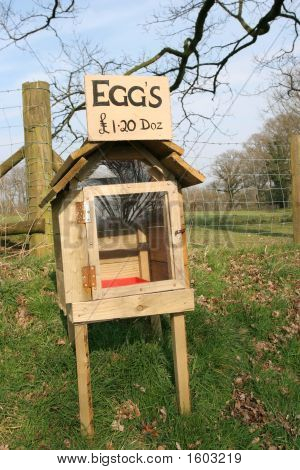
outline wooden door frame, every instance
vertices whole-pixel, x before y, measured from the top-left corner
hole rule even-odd
[[[92,294],[93,300],[100,300],[104,298],[111,298],[144,293],[151,293],[185,288],[185,278],[181,228],[180,205],[180,197],[176,183],[172,181],[155,182],[105,185],[101,186],[88,186],[83,189],[83,200],[88,202],[90,206],[91,222],[87,224],[87,248],[90,266],[95,266],[97,279],[96,286],[92,288]],[[171,241],[169,257],[173,265],[174,279],[162,281],[155,281],[150,283],[120,287],[108,288],[103,289],[99,281],[101,278],[100,274],[101,266],[99,260],[99,251],[94,197],[109,196],[124,194],[133,194],[144,193],[148,192],[165,192],[167,197],[167,208],[169,215]]]

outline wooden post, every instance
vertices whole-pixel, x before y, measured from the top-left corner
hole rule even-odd
[[[185,319],[185,315],[181,313],[171,314],[171,326],[173,350],[173,355],[176,387],[177,391],[177,401],[180,414],[189,414],[191,410],[189,383],[188,358],[187,349]],[[188,288],[190,284],[188,266],[188,257],[186,235],[184,230],[182,240],[183,254],[185,270],[185,283]],[[181,218],[181,228],[185,230],[185,222],[183,206],[183,199],[181,191],[179,191],[180,210]]]
[[[28,218],[31,220],[40,218],[42,216],[45,220],[45,234],[35,234],[30,236],[30,248],[36,248],[37,254],[41,256],[52,251],[52,224],[51,209],[49,203],[42,211],[39,207],[39,203],[49,189],[49,185],[53,175],[52,164],[51,116],[50,105],[50,97],[49,84],[42,81],[36,82],[28,82],[23,84],[23,111],[24,133],[25,144],[24,148],[26,164],[27,191],[28,205]]]
[[[293,227],[294,243],[300,243],[300,135],[293,135],[291,141],[291,162],[292,184],[292,195],[293,217]]]
[[[78,385],[79,405],[81,429],[83,435],[91,436],[94,434],[93,417],[92,394],[91,388],[90,367],[89,355],[88,334],[88,328],[87,324],[81,324],[77,325],[74,325],[74,331],[76,351],[77,367]]]
[[[172,333],[173,355],[176,387],[177,391],[177,401],[180,414],[189,414],[191,410],[190,398],[189,383],[188,361],[186,336],[185,321],[185,315],[181,313],[176,314],[171,314],[171,329]]]

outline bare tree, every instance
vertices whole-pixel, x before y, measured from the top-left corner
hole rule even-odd
[[[2,49],[14,44],[21,43],[31,36],[44,30],[51,30],[59,38],[57,20],[65,20],[70,18],[74,18],[75,12],[75,0],[56,0],[46,1],[40,0],[33,2],[28,7],[28,2],[24,2],[26,9],[20,9],[20,4],[16,5],[13,0],[0,1],[0,39],[4,42]]]
[[[25,215],[26,211],[26,188],[25,167],[21,164],[13,168],[10,172],[0,179],[0,214],[3,215],[19,214],[21,218]]]
[[[178,122],[187,132],[192,131],[199,134],[199,119],[211,119],[214,115],[191,111],[188,98],[198,93],[214,96],[221,85],[230,87],[230,83],[226,83],[226,67],[234,57],[264,38],[274,28],[274,24],[280,22],[285,33],[290,26],[293,32],[288,53],[293,52],[298,35],[299,20],[296,14],[296,5],[290,0],[235,0],[231,1],[211,0],[183,0],[181,5],[171,5],[166,12],[156,15],[151,23],[161,27],[164,33],[164,46],[149,57],[135,58],[119,57],[107,59],[99,46],[94,49],[89,45],[77,40],[77,56],[74,57],[74,46],[68,47],[61,41],[68,64],[61,72],[59,82],[54,80],[53,95],[56,119],[55,138],[68,131],[70,138],[70,143],[82,136],[82,132],[76,128],[74,115],[85,108],[82,85],[82,75],[86,72],[102,73],[115,72],[129,75],[135,73],[149,73],[159,76],[164,75],[169,77],[171,91],[175,93],[182,108],[182,118]],[[12,20],[12,2],[1,2],[2,23],[0,27],[8,40],[20,43],[30,35],[38,32],[43,29],[51,29],[57,34],[55,27],[56,20],[70,17],[75,12],[76,0],[63,2],[51,1],[44,3],[40,1],[32,12]]]
[[[240,192],[244,186],[243,173],[243,156],[240,152],[234,151],[227,151],[220,155],[215,162],[213,168],[213,175],[216,179],[213,185],[214,189],[223,193],[228,197],[228,208],[232,210],[236,202],[236,197]]]
[[[272,74],[271,87],[271,91],[269,94],[269,107],[274,114],[287,114],[296,116],[300,116],[300,67],[298,58],[293,55],[268,64]]]

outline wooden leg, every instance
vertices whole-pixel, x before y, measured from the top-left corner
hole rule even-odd
[[[189,383],[188,361],[185,322],[185,315],[180,313],[178,314],[171,314],[171,325],[173,348],[173,354],[175,373],[175,377],[177,393],[177,400],[180,414],[189,414],[191,411]]]
[[[83,435],[91,436],[94,434],[93,417],[92,395],[90,373],[89,351],[88,340],[88,329],[87,324],[78,325],[74,325],[76,352],[77,365],[78,385],[79,405],[81,429]]]
[[[153,315],[149,317],[151,318],[150,319],[152,331],[155,337],[156,337],[161,340],[163,339],[163,335],[161,321],[160,315]]]
[[[75,337],[74,324],[70,321],[68,317],[67,318],[67,323],[68,335],[70,343],[74,346],[75,342]]]

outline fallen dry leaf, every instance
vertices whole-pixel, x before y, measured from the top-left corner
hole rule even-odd
[[[137,405],[132,402],[131,400],[127,400],[118,407],[117,410],[115,418],[111,426],[112,430],[123,432],[124,430],[124,426],[122,423],[123,420],[131,420],[140,417],[140,411]]]
[[[71,443],[69,439],[64,439],[64,444],[67,449],[70,449],[71,445]]]
[[[0,446],[0,450],[9,450],[9,449],[8,445],[1,444]]]
[[[177,441],[175,445],[177,450],[182,450],[182,449],[179,443]]]
[[[163,422],[166,422],[167,418],[167,412],[165,407],[163,407],[159,409],[159,413],[160,417]]]
[[[56,339],[56,344],[59,345],[65,345],[66,344],[66,340],[62,338],[61,338],[57,340]]]
[[[256,443],[260,442],[260,438],[259,437],[255,437],[252,441],[252,444],[258,444]]]
[[[111,425],[112,430],[115,431],[123,432],[124,430],[124,425],[121,424],[119,420],[114,420]]]
[[[189,449],[198,449],[199,447],[202,443],[202,441],[200,440],[198,440],[193,443],[188,444],[187,447]]]
[[[273,319],[274,318],[278,318],[280,316],[280,312],[278,311],[273,311],[272,314]]]
[[[156,422],[152,422],[154,423],[143,423],[142,429],[142,433],[146,435],[152,435],[150,436],[154,438],[158,437],[158,432],[156,428]]]
[[[130,400],[127,400],[118,407],[117,411],[116,418],[121,420],[123,419],[127,419],[131,420],[141,416],[141,414],[139,409],[137,405]]]
[[[244,373],[234,379],[234,385],[238,387],[240,387],[244,385],[247,381],[251,379],[251,375],[249,374]]]
[[[267,414],[262,404],[259,400],[254,397],[252,393],[248,393],[242,390],[238,389],[234,389],[233,394],[233,401],[234,399],[233,408],[231,411],[232,416],[239,419],[246,424],[251,424],[264,425],[267,421]]]
[[[21,328],[26,328],[27,326],[30,322],[32,318],[30,314],[27,310],[27,300],[25,296],[21,294],[19,295],[18,295],[16,299],[18,306],[17,313],[16,311],[15,317],[19,326],[23,327]]]
[[[167,447],[163,445],[159,445],[157,448],[157,450],[165,450],[166,448]]]
[[[113,445],[112,441],[108,441],[106,444],[106,450],[115,450],[113,446]]]
[[[30,382],[34,382],[35,380],[35,375],[30,373],[26,374],[25,373],[25,378]]]
[[[136,383],[132,385],[134,386],[133,387],[137,389],[142,393],[145,393],[146,391],[146,389],[142,386]]]

